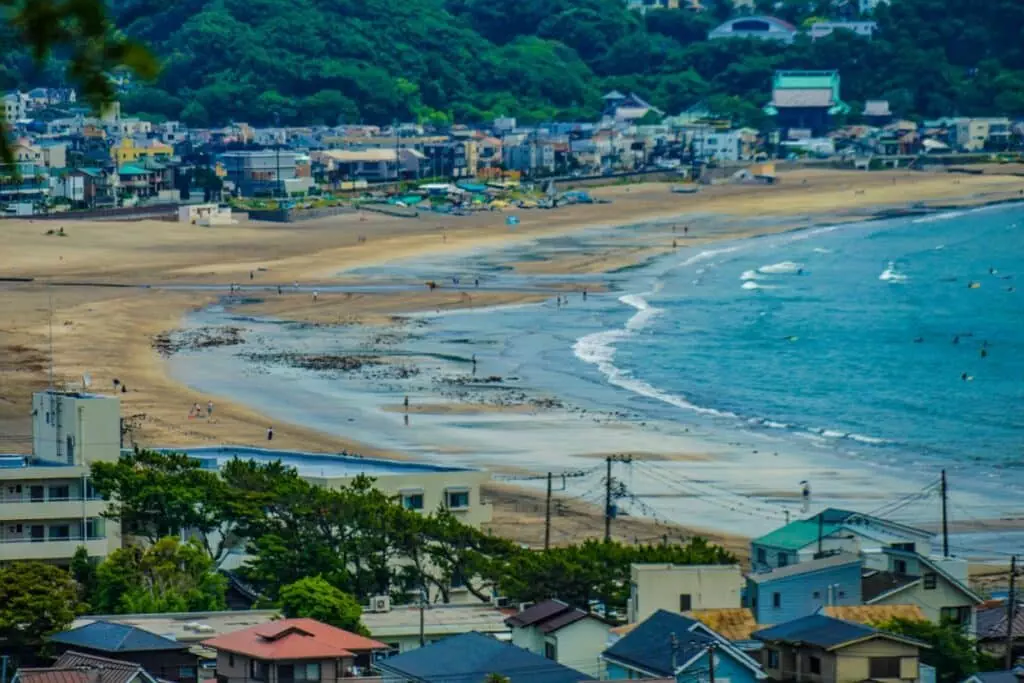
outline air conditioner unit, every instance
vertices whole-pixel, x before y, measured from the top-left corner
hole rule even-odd
[[[380,595],[371,597],[370,604],[370,611],[375,613],[390,612],[390,596],[384,595]]]
[[[500,596],[494,595],[491,599],[491,604],[495,607],[507,607],[509,604],[509,598],[506,596]]]

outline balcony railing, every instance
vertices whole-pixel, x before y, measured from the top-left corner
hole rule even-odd
[[[79,496],[57,497],[34,498],[26,497],[6,497],[0,496],[0,504],[9,504],[26,503],[37,504],[51,502],[79,502],[102,501],[102,497],[97,495],[91,497]]]
[[[52,543],[81,542],[98,541],[107,540],[106,535],[98,536],[93,536],[71,535],[66,537],[54,538],[43,537],[35,538],[26,537],[16,538],[12,538],[0,537],[0,544],[23,543]]]

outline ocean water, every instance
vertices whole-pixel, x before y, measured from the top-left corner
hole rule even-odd
[[[1013,206],[815,229],[737,243],[654,265],[646,277],[638,277],[617,300],[629,316],[622,325],[580,336],[572,347],[577,358],[597,369],[609,383],[662,404],[685,421],[687,413],[705,415],[749,429],[772,430],[856,454],[905,465],[976,466],[1024,481],[1024,209]]]

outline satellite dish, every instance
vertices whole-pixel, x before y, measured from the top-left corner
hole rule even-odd
[[[90,373],[84,373],[82,377],[82,383],[84,389],[88,389],[92,383],[92,379]]]

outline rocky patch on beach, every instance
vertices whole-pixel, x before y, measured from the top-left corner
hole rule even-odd
[[[161,355],[168,356],[183,350],[198,350],[215,347],[240,345],[245,343],[242,333],[242,327],[222,326],[220,327],[204,327],[193,329],[159,333],[153,339],[152,345]]]
[[[249,360],[257,363],[280,364],[302,369],[318,371],[336,371],[349,372],[359,370],[369,366],[376,366],[381,364],[379,357],[370,356],[322,354],[277,353],[255,353],[244,355]]]

